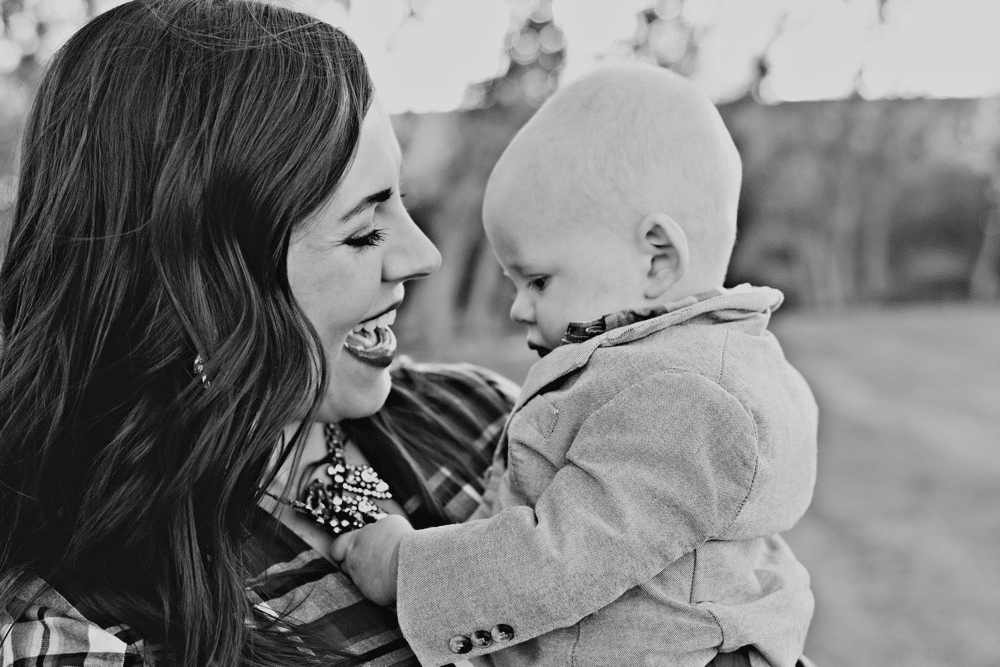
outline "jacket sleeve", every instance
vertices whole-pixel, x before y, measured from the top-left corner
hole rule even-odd
[[[620,597],[625,591],[654,577],[679,557],[726,530],[736,518],[751,489],[758,457],[754,420],[734,397],[710,380],[694,373],[662,372],[634,384],[611,398],[582,423],[568,450],[565,463],[539,497],[535,507],[512,506],[487,519],[419,531],[403,540],[399,553],[397,614],[404,634],[423,666],[442,665],[457,659],[448,646],[451,638],[494,629],[501,624],[511,627],[514,638],[475,650],[463,657],[482,655],[575,623]]]

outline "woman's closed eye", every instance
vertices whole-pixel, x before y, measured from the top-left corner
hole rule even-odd
[[[346,245],[357,248],[363,248],[376,247],[384,241],[386,236],[386,230],[377,228],[365,233],[358,233],[350,237],[344,241]],[[387,189],[375,195],[373,199],[372,216],[373,219],[380,209],[388,203],[392,201],[394,195],[401,201],[407,194],[395,189]]]
[[[346,245],[356,248],[367,248],[379,246],[385,239],[386,233],[384,229],[376,228],[365,233],[354,235],[344,240]]]

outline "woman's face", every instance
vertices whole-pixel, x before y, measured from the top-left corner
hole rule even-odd
[[[328,389],[318,416],[326,422],[369,415],[380,409],[389,392],[390,380],[387,368],[397,346],[390,326],[404,295],[404,281],[432,274],[440,264],[440,253],[415,224],[402,204],[399,190],[401,153],[387,113],[377,97],[363,121],[356,158],[332,198],[293,236],[288,255],[288,273],[292,293],[323,341],[329,375]]]

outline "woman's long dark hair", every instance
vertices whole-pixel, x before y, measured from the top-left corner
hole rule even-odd
[[[41,82],[25,131],[16,209],[0,278],[0,608],[11,604],[29,576],[38,576],[106,615],[127,623],[162,651],[158,658],[180,665],[268,664],[285,650],[279,633],[254,629],[255,613],[243,591],[247,566],[241,553],[261,492],[274,473],[271,457],[283,425],[311,404],[310,419],[326,386],[326,374],[318,338],[294,300],[287,279],[286,256],[291,233],[334,192],[355,154],[361,125],[373,95],[365,63],[352,41],[332,26],[286,9],[246,0],[135,0],[102,14],[76,33],[54,58]],[[200,354],[212,384],[204,387],[191,368]],[[299,439],[294,437],[280,457],[285,459]]]

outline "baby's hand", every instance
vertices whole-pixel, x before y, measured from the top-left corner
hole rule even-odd
[[[387,605],[395,602],[397,593],[397,573],[399,545],[404,536],[415,531],[409,522],[402,516],[391,514],[360,529],[345,534],[336,539],[332,545],[330,555],[352,579],[362,594],[378,604]]]

